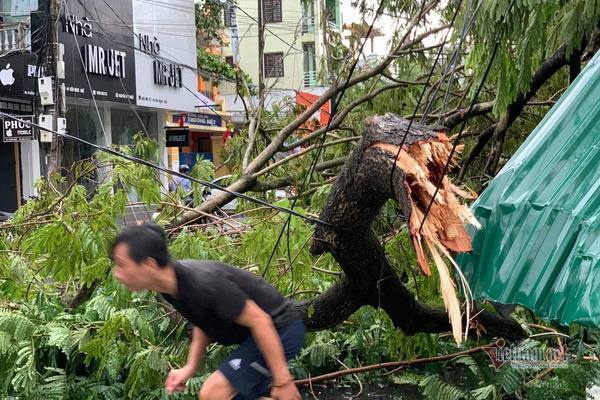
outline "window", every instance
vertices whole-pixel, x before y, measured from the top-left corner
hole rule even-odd
[[[304,86],[309,87],[316,86],[316,81],[317,75],[316,71],[315,54],[315,45],[313,41],[309,43],[303,43],[303,56],[304,78]]]
[[[332,24],[339,27],[338,23],[339,17],[339,2],[336,0],[326,0],[327,21]]]
[[[314,5],[313,0],[303,0],[302,3],[302,33],[314,32],[314,24],[315,20],[314,9]]]
[[[263,10],[263,18],[265,23],[271,23],[282,22],[282,5],[281,0],[262,0]]]
[[[231,17],[233,12],[234,12],[233,6],[228,8],[227,7],[223,9],[224,15],[224,26],[227,27],[231,27],[232,25]]]
[[[158,140],[159,135],[165,136],[162,129],[158,130],[158,119],[156,113],[138,111],[137,113],[126,109],[111,109],[111,117],[112,143],[120,145],[129,145],[133,144],[133,136],[137,133],[144,133],[146,130],[152,139]]]
[[[278,53],[266,53],[264,56],[264,69],[265,77],[269,78],[278,77],[284,77],[284,73],[283,52]]]
[[[233,56],[226,56],[225,58],[225,62],[231,66],[231,67],[235,67],[234,66]]]

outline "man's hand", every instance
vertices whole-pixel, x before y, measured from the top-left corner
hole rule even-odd
[[[187,382],[195,373],[197,367],[202,358],[206,348],[210,341],[209,337],[198,327],[194,326],[192,333],[192,339],[187,362],[183,368],[172,370],[169,374],[165,384],[165,389],[168,394],[172,394],[179,391],[184,391]]]
[[[191,366],[186,365],[182,368],[173,370],[169,373],[165,385],[165,387],[167,394],[172,394],[181,391],[185,391],[187,381],[194,375],[195,371]]]
[[[271,397],[275,400],[301,400],[300,394],[296,386],[292,380],[288,381],[288,382],[281,385],[273,384],[271,391]]]

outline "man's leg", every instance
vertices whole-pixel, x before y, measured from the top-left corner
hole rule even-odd
[[[217,370],[208,378],[202,386],[198,396],[199,400],[228,400],[233,399],[237,392],[236,390],[221,372]]]
[[[254,400],[264,396],[268,396],[270,391],[271,374],[265,361],[260,351],[253,338],[251,336],[235,350],[230,355],[219,367],[220,376],[228,382],[236,393],[235,400]],[[305,334],[305,329],[302,321],[296,321],[278,330],[285,356],[288,361],[296,355],[304,344]]]

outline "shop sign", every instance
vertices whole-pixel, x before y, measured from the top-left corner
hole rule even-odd
[[[166,147],[184,147],[188,146],[189,142],[189,128],[185,127],[172,128],[168,127],[170,128],[166,128]]]
[[[2,130],[3,142],[6,143],[26,141],[34,140],[34,127],[26,123],[8,118],[4,118],[2,121]],[[19,116],[18,118],[25,121],[29,122],[33,122],[33,116]]]
[[[42,68],[39,68],[35,65],[38,61],[36,57],[30,53],[16,53],[0,57],[0,98],[4,99],[9,98],[30,98],[36,96],[36,82],[41,73]]]
[[[214,127],[221,127],[221,117],[217,114],[186,113],[184,115],[184,123],[188,125],[194,125]],[[180,119],[180,114],[173,113],[172,116],[172,123],[178,123]]]
[[[171,0],[133,0],[133,34],[135,45],[136,85],[136,105],[147,107],[181,111],[194,111],[196,105],[200,105],[197,92],[197,78],[194,69],[196,65],[196,30],[194,12],[194,2],[179,2],[178,7],[174,8]],[[157,27],[176,26],[178,29],[157,29]]]
[[[124,103],[134,103],[136,96],[134,43],[131,33],[133,22],[132,1],[104,0],[103,7],[97,7],[96,3],[83,0],[71,0],[61,19],[61,26],[59,30],[59,40],[64,46],[65,78],[66,94],[68,96]]]

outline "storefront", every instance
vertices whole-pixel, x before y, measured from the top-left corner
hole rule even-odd
[[[68,108],[67,123],[69,133],[101,145],[132,145],[135,134],[141,134],[159,142],[160,164],[168,166],[165,142],[165,125],[170,111],[191,112],[201,103],[196,87],[196,74],[192,68],[196,65],[194,2],[190,0],[165,14],[163,9],[170,8],[168,0],[157,0],[151,4],[142,0],[125,1],[107,0],[110,7],[102,7],[98,14],[90,15],[82,0],[75,0],[69,10],[70,14],[63,24],[60,41],[65,44],[66,83]],[[74,142],[67,151],[67,160],[71,163],[90,156],[94,150]],[[177,32],[170,29],[155,29],[168,25],[177,25]],[[79,57],[78,48],[84,49],[83,60]],[[163,175],[163,187],[167,187],[166,183],[167,177]],[[115,24],[116,13],[121,23]]]
[[[169,167],[175,171],[180,164],[185,164],[192,168],[198,158],[200,158],[212,161],[215,167],[219,167],[216,171],[216,176],[219,177],[229,174],[229,170],[222,165],[223,161],[221,154],[229,133],[227,126],[227,122],[230,117],[227,113],[219,111],[208,111],[205,113],[169,113],[167,117],[167,129],[173,128],[184,127],[189,131],[186,143],[174,143],[173,147],[168,147],[167,151]]]
[[[37,147],[37,142],[34,142],[34,131],[32,127],[7,117],[0,120],[1,125],[0,156],[0,211],[12,213],[29,197],[36,194],[32,192],[33,184],[33,179],[38,178],[32,176],[32,166],[37,164],[39,170],[39,151],[33,152],[33,146]],[[0,104],[0,111],[28,121],[33,121],[33,107],[31,101],[1,99]],[[31,157],[34,153],[38,157]]]
[[[31,126],[26,126],[8,118],[0,118],[0,211],[13,212],[25,201],[36,194],[34,183],[40,176],[40,160],[39,147],[35,133]],[[36,57],[28,52],[18,52],[0,56],[0,111],[9,115],[34,121],[36,113],[35,104]]]
[[[195,111],[214,104],[198,91],[196,72],[196,32],[193,0],[188,0],[173,10],[168,0],[155,0],[151,4],[143,0],[105,0],[106,7],[90,7],[86,0],[74,0],[69,2],[59,23],[59,42],[64,45],[64,81],[65,86],[67,133],[99,145],[131,145],[135,134],[140,133],[158,141],[160,156],[159,163],[177,170],[179,162],[170,164],[167,154],[165,128],[172,124],[173,115],[184,113],[193,116]],[[17,143],[0,143],[0,191],[3,195],[0,211],[12,211],[21,203],[21,199],[36,195],[34,184],[36,179],[46,174],[49,145],[30,140]],[[39,100],[35,90],[35,81],[42,75],[30,53],[0,57],[0,81],[1,110],[14,115],[33,115],[37,117],[42,111],[33,107]],[[193,121],[191,137],[195,143],[188,151],[209,153],[216,160],[225,130],[224,114],[216,113],[218,118]],[[92,147],[65,139],[61,145],[62,166],[68,169],[74,163],[91,157],[96,150]],[[91,186],[96,185],[101,175],[89,181]],[[167,176],[160,175],[166,189]]]
[[[145,0],[134,0],[134,30],[136,34],[136,75],[137,105],[164,110],[165,114],[159,129],[164,129],[165,163],[171,170],[178,171],[180,163],[193,167],[198,156],[210,160],[217,164],[221,163],[220,152],[223,146],[223,136],[226,131],[227,114],[213,110],[216,104],[199,91],[198,78],[195,70],[185,66],[196,66],[196,53],[194,5],[191,1],[169,12],[168,18],[164,17],[164,8],[172,8],[167,0],[156,0],[157,6],[149,6]],[[165,29],[155,29],[154,27],[161,24],[161,18],[165,19],[162,23],[176,24],[178,28],[176,32]],[[223,167],[216,172],[219,177],[228,173]],[[170,130],[183,126],[189,129],[176,132]]]
[[[121,141],[121,132],[114,132],[119,125],[113,121],[119,119],[118,110],[129,109],[131,104],[135,104],[136,95],[134,39],[130,27],[133,23],[133,10],[131,1],[106,0],[106,6],[90,8],[84,0],[74,0],[69,2],[64,17],[60,19],[59,40],[64,46],[65,81],[67,133],[93,143],[105,146],[113,144],[130,144],[130,138]],[[96,151],[93,147],[74,141],[65,140],[61,148],[62,164],[66,168],[81,160],[91,158]],[[82,182],[91,189],[99,179],[88,182]],[[117,14],[122,24],[114,24]],[[134,115],[131,120],[137,120]]]

